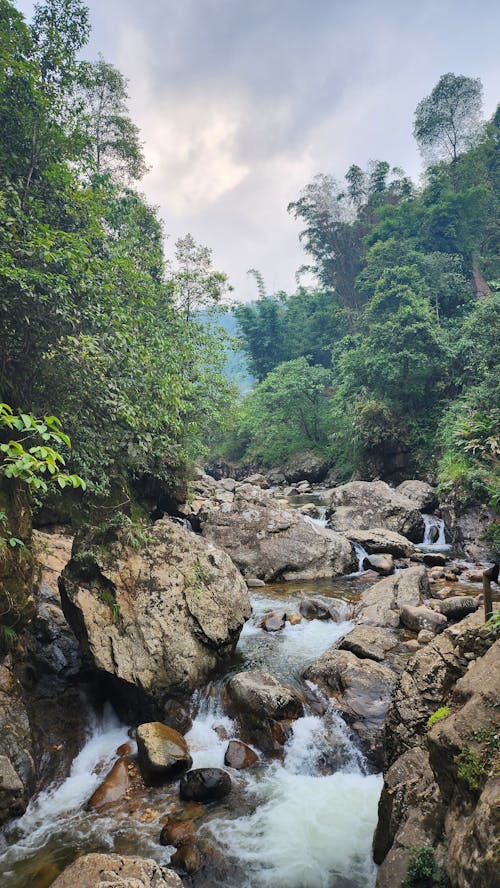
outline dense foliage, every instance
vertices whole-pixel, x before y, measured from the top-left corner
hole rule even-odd
[[[499,256],[500,164],[499,159],[500,109],[486,125],[479,120],[481,82],[447,73],[415,112],[415,132],[424,153],[440,159],[427,168],[424,185],[417,189],[401,170],[381,161],[372,163],[366,172],[352,165],[342,183],[327,175],[318,175],[288,208],[304,224],[302,239],[318,284],[291,294],[267,295],[258,276],[259,300],[235,309],[250,370],[260,383],[241,406],[239,421],[224,446],[229,455],[275,463],[305,447],[329,454],[341,477],[382,477],[394,480],[418,472],[423,478],[438,471],[441,488],[465,498],[472,496],[498,505],[499,416],[499,353],[500,263]],[[311,410],[317,417],[314,435],[300,427],[300,419],[309,396],[315,400]]]
[[[221,372],[223,360],[215,327],[202,324],[196,314],[200,307],[218,303],[226,287],[225,276],[212,269],[210,252],[188,236],[180,240],[171,263],[164,262],[162,225],[155,212],[132,185],[146,170],[138,130],[128,116],[126,80],[100,57],[96,63],[80,62],[77,56],[89,37],[88,11],[81,0],[47,0],[37,5],[30,26],[9,0],[0,0],[0,280],[0,394],[18,413],[59,416],[73,443],[67,465],[87,480],[89,491],[105,493],[113,476],[137,478],[152,474],[174,484],[187,460],[199,453],[207,437],[224,421],[230,389]]]

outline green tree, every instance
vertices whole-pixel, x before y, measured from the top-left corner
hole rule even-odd
[[[482,106],[482,85],[480,79],[447,73],[442,76],[430,94],[419,102],[415,111],[414,126],[414,134],[423,155],[430,159],[450,159],[455,164],[460,154],[469,147],[479,131]]]

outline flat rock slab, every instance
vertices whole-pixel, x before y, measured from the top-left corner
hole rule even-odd
[[[416,551],[413,543],[401,534],[382,527],[374,527],[367,529],[359,529],[351,528],[344,532],[348,539],[363,546],[368,554],[377,553],[388,553],[396,557],[409,557]]]
[[[116,854],[88,854],[79,858],[65,870],[52,884],[52,888],[98,888],[102,886],[106,888],[182,888],[183,884],[179,876],[169,869],[161,866],[153,860],[144,858],[123,856]]]
[[[383,628],[367,625],[359,624],[338,643],[338,650],[346,650],[351,652],[361,659],[370,659],[376,662],[380,662],[386,659],[389,652],[396,650],[399,645],[398,640],[395,634]]]

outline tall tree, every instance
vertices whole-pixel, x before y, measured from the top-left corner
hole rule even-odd
[[[431,160],[451,159],[454,164],[460,155],[471,143],[479,130],[482,106],[482,85],[480,79],[447,73],[442,76],[430,94],[418,103],[415,113],[413,132],[423,156]]]
[[[139,135],[139,130],[129,117],[127,106],[127,80],[119,70],[99,56],[97,62],[91,63],[85,62],[80,65],[80,77],[81,81],[79,92],[84,104],[84,126],[93,168],[99,174],[106,173],[120,181],[139,180],[147,170]]]

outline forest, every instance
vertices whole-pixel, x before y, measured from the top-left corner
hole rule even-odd
[[[3,474],[28,481],[40,497],[44,488],[85,485],[87,499],[109,496],[111,490],[159,484],[172,491],[189,475],[189,466],[210,454],[266,467],[308,450],[326,457],[340,479],[437,477],[441,491],[497,503],[499,392],[498,386],[499,228],[499,111],[488,121],[481,120],[481,82],[447,73],[416,109],[414,133],[427,166],[420,186],[385,161],[369,161],[365,170],[353,164],[342,179],[321,172],[289,203],[288,211],[304,225],[300,240],[311,263],[297,272],[297,292],[268,294],[260,272],[252,268],[259,299],[233,307],[239,336],[227,335],[233,319],[216,313],[231,298],[227,277],[213,267],[211,251],[186,234],[166,257],[164,223],[139,191],[146,167],[140,135],[127,110],[127,80],[100,56],[95,62],[79,60],[90,34],[88,10],[80,0],[57,0],[37,6],[30,25],[8,0],[0,0],[2,55],[0,77],[1,154],[0,297],[0,376]],[[254,387],[239,398],[226,370],[227,350],[243,348]],[[29,430],[30,448],[8,449],[11,430]],[[38,429],[46,417],[57,417],[56,427]],[[314,285],[300,284],[306,270]],[[62,428],[65,439],[49,437]]]

